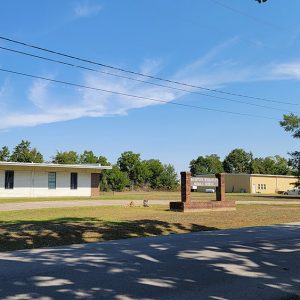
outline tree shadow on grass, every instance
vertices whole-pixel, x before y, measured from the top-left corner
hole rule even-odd
[[[13,223],[0,223],[0,251],[7,251],[65,245],[112,240],[140,237],[163,235],[200,231],[217,230],[217,228],[203,226],[205,225],[191,224],[185,226],[179,223],[171,223],[163,221],[147,219],[127,221],[104,221],[94,218],[61,218],[50,221],[17,221]]]

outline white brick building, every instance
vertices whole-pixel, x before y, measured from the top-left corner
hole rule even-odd
[[[111,166],[91,165],[71,165],[59,164],[37,163],[0,162],[0,198],[17,197],[49,197],[72,196],[95,196],[99,195],[99,175],[103,169],[111,169]]]

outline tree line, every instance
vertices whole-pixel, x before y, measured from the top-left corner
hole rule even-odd
[[[284,128],[285,131],[290,132],[292,133],[292,137],[296,139],[300,139],[300,117],[292,113],[288,115],[285,114],[282,121],[280,121],[280,126]],[[292,167],[294,171],[294,175],[297,176],[297,181],[294,183],[295,187],[300,187],[300,151],[292,151],[294,152],[289,152],[290,157],[289,162],[290,166]]]
[[[163,164],[160,160],[156,159],[142,160],[139,153],[135,153],[131,151],[123,152],[118,159],[116,164],[112,165],[105,156],[97,156],[90,150],[85,150],[82,154],[72,151],[58,151],[52,158],[52,163],[65,164],[100,164],[104,166],[112,166],[112,170],[103,170],[101,174],[100,183],[100,187],[102,191],[122,191],[126,189],[144,189],[167,190],[176,190],[179,185],[177,174],[174,167],[170,164]],[[0,161],[23,162],[27,162],[40,163],[44,162],[44,158],[40,151],[35,148],[31,147],[31,142],[23,139],[11,152],[7,146],[3,146],[0,151]]]
[[[239,148],[233,150],[227,155],[222,162],[220,158],[217,154],[213,154],[204,156],[200,156],[190,162],[190,170],[193,176],[204,174],[214,174],[223,172],[230,173],[264,174],[283,175],[292,175],[294,170],[293,166],[290,161],[285,158],[278,155],[271,157],[272,156],[264,157],[258,157],[254,158],[252,153]]]
[[[300,188],[300,151],[294,151],[288,153],[290,157],[288,160],[278,155],[274,157],[254,158],[251,152],[246,152],[245,150],[237,148],[233,150],[225,157],[224,161],[221,161],[219,156],[215,154],[204,156],[200,156],[190,162],[190,168],[192,175],[209,174],[222,172],[235,173],[247,173],[283,175],[293,175],[297,177],[297,180],[294,184],[295,187]],[[286,131],[291,133],[293,138],[300,139],[300,117],[293,113],[288,114],[284,114],[283,119],[279,122],[281,127]]]

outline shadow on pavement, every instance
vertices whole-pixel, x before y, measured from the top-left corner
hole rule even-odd
[[[159,299],[299,299],[300,271],[300,248],[299,225],[283,225],[278,226],[246,228],[241,230],[227,230],[155,237],[76,245],[47,249],[28,250],[0,253],[0,299]],[[147,224],[147,219],[127,225],[132,226],[128,233],[146,234],[156,232],[162,226],[168,230],[168,224],[161,222]],[[67,227],[75,241],[80,241],[82,233],[78,228]],[[120,230],[117,224],[111,224],[116,230]]]
[[[92,218],[62,218],[55,219],[50,222],[36,221],[19,221],[9,224],[0,222],[0,251],[9,251],[17,249],[31,249],[45,247],[66,245],[90,242],[104,241],[158,235],[163,235],[181,232],[216,230],[217,228],[204,226],[196,224],[192,224],[186,227],[179,223],[171,223],[158,220],[148,219],[129,221],[110,222]]]

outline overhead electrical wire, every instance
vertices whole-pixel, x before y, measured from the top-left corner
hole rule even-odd
[[[161,84],[147,81],[126,76],[99,70],[79,65],[74,64],[67,62],[46,57],[30,53],[9,48],[0,46],[0,49],[11,52],[35,58],[65,65],[81,69],[95,72],[103,74],[117,77],[143,83],[161,87],[189,93],[201,95],[207,97],[238,103],[274,110],[288,112],[282,109],[270,106],[258,104],[250,102],[246,102],[241,100],[227,98],[215,95],[207,94],[199,92],[171,86]]]
[[[271,23],[256,17],[249,14],[245,12],[234,7],[224,3],[217,0],[210,0],[214,3],[226,9],[241,15],[258,23],[272,28],[278,30],[278,29],[284,31],[285,29],[281,27],[276,24]]]
[[[41,47],[12,39],[0,35],[0,39],[9,42],[21,45],[39,50],[61,56],[76,60],[95,65],[131,74],[140,76],[146,78],[162,81],[174,84],[188,87],[196,89],[200,89],[216,93],[224,94],[228,95],[262,101],[278,103],[290,105],[294,105],[298,106],[300,104],[284,101],[280,101],[259,97],[251,96],[243,94],[228,92],[211,88],[209,88],[197,85],[189,84],[184,82],[180,82],[175,80],[167,79],[142,73],[121,68],[101,63],[71,55]]]
[[[171,101],[143,96],[114,91],[90,86],[79,84],[74,83],[66,81],[58,80],[40,76],[35,75],[6,69],[0,68],[0,71],[21,76],[44,80],[50,82],[76,87],[108,93],[137,99],[145,100],[173,105],[184,107],[199,109],[203,110],[219,112],[234,115],[244,116],[258,118],[273,120],[279,121],[278,119],[271,117],[252,114],[236,112],[205,107],[187,104]]]

